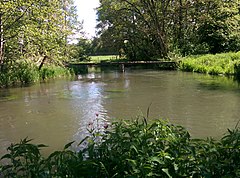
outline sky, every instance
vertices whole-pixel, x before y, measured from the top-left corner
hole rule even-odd
[[[86,33],[86,37],[90,38],[94,36],[95,36],[95,32],[96,20],[97,16],[96,15],[96,10],[94,10],[95,8],[99,6],[99,0],[75,0],[75,5],[77,6],[78,16],[79,20],[82,21],[82,20],[84,21],[83,25],[83,29]]]

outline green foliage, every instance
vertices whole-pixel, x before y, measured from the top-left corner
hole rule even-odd
[[[8,160],[8,164],[1,165],[0,168],[3,177],[239,177],[240,175],[240,131],[237,127],[225,134],[223,138],[218,141],[211,139],[204,140],[200,139],[192,139],[187,131],[182,126],[174,126],[163,120],[158,120],[150,124],[148,123],[146,118],[129,121],[122,121],[113,123],[111,128],[107,129],[106,124],[102,127],[98,118],[94,123],[89,123],[88,130],[90,134],[79,143],[80,151],[71,151],[71,145],[75,142],[71,142],[65,145],[63,151],[56,151],[49,155],[48,158],[43,158],[40,154],[40,148],[46,145],[37,145],[29,143],[30,140],[26,139],[22,140],[19,144],[12,144],[8,149],[9,153],[1,157],[2,161]]]
[[[90,58],[89,57],[91,53],[92,47],[91,41],[83,38],[79,38],[78,41],[78,43],[74,45],[73,43],[72,46],[72,51],[75,51],[73,52],[72,53],[72,60],[77,61],[75,62],[84,61],[89,61]]]
[[[38,81],[39,77],[37,69],[37,66],[30,62],[20,60],[20,61],[14,63],[9,63],[4,65],[1,73],[0,74],[1,78],[0,79],[0,87],[6,87],[14,85],[23,85],[30,84],[36,81]]]
[[[22,83],[20,84],[30,84],[38,80],[38,75],[37,66],[30,62],[21,61],[17,63],[14,66],[14,71],[17,73],[15,74],[17,79]]]
[[[39,71],[38,68],[33,62],[29,61],[20,60],[16,62],[13,62],[15,63],[10,62],[4,65],[1,72],[0,73],[0,87],[6,87],[18,85],[19,86],[28,85],[36,82],[40,80],[44,80],[49,79],[56,78],[73,75],[72,71],[66,68],[58,66],[51,65],[45,66]]]
[[[68,43],[69,38],[80,31],[81,25],[77,20],[76,9],[73,0],[61,0],[63,1],[53,0],[49,1],[41,0],[36,1],[32,0],[20,0],[16,1],[4,1],[0,3],[0,7],[1,11],[0,16],[0,64],[6,63],[10,61],[14,62],[20,58],[38,63],[40,58],[47,56],[53,60],[68,60],[70,56],[70,51]]]
[[[240,61],[236,61],[238,62],[235,62],[234,67],[235,75],[238,77],[236,78],[240,78]]]
[[[109,38],[108,33],[104,33],[104,35],[101,35],[100,39],[99,37],[92,38],[94,39],[91,42],[91,54],[94,55],[117,55],[121,53],[119,50],[120,47],[121,49],[119,42],[113,41]]]
[[[202,20],[198,28],[199,42],[208,44],[210,53],[218,53],[228,51],[235,51],[239,49],[237,46],[240,45],[236,43],[238,43],[240,39],[240,31],[239,33],[240,28],[239,25],[240,21],[239,6],[238,1],[228,1],[214,0],[210,0],[208,4],[206,6],[206,13],[201,15],[201,18],[205,19],[203,20]]]
[[[101,0],[98,10],[99,23],[98,25],[101,43],[105,46],[114,46],[116,52],[122,50],[129,59],[136,60],[148,60],[155,57],[162,58],[168,58],[170,52],[179,51],[183,56],[190,55],[227,52],[239,50],[240,34],[240,25],[239,0],[226,1],[220,0],[200,0],[196,1],[180,0],[175,1],[161,0],[156,1],[148,0]],[[127,40],[128,44],[123,42]]]
[[[240,52],[235,53],[225,53],[213,55],[209,54],[208,55],[196,56],[192,56],[186,57],[181,60],[179,68],[184,71],[189,71],[193,72],[206,73],[216,75],[220,74],[229,75],[237,75],[240,73],[239,72],[239,71]]]
[[[43,168],[44,160],[40,153],[40,148],[45,147],[47,147],[45,145],[41,144],[37,145],[29,143],[32,141],[26,138],[26,139],[21,140],[20,143],[16,144],[11,144],[8,148],[9,153],[3,156],[1,159],[7,159],[13,164],[10,164],[6,166],[2,166],[1,168],[4,173],[3,175],[7,177],[43,177],[43,173],[44,167]]]
[[[65,68],[59,66],[55,66],[51,65],[53,66],[45,66],[39,71],[40,79],[44,80],[49,79],[60,78],[58,77],[68,76],[72,75],[73,72]]]

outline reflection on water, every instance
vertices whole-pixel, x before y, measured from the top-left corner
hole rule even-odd
[[[240,92],[238,84],[229,79],[222,77],[214,77],[205,75],[170,71],[133,70],[123,73],[115,71],[104,73],[93,73],[85,75],[79,75],[75,81],[60,80],[50,83],[44,83],[24,88],[16,88],[5,90],[0,90],[0,154],[3,154],[6,147],[12,142],[17,142],[22,138],[28,137],[33,138],[35,143],[44,143],[50,146],[46,151],[61,149],[64,144],[73,140],[79,141],[86,133],[86,129],[90,123],[93,123],[96,117],[100,118],[100,125],[110,122],[113,118],[130,119],[142,113],[146,115],[147,108],[151,105],[150,110],[150,119],[164,118],[175,124],[179,124],[185,126],[194,137],[206,137],[208,136],[219,137],[225,132],[227,128],[233,128],[240,118],[239,104],[240,106]]]

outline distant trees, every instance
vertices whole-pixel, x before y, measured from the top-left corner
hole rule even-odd
[[[92,51],[92,44],[91,40],[89,40],[85,38],[81,37],[82,38],[78,38],[78,42],[75,44],[70,45],[72,46],[71,51],[72,54],[71,59],[78,61],[84,61],[89,60],[89,56],[91,55]]]
[[[44,0],[26,0],[10,1],[4,0],[0,2],[0,64],[3,64],[9,61],[13,62],[17,60],[32,60],[36,62],[42,62],[44,59],[49,58],[57,60],[60,59],[66,59],[68,56],[68,40],[71,35],[81,29],[81,24],[77,20],[76,9],[73,4],[73,0],[50,0],[52,1]]]
[[[123,49],[128,58],[134,60],[141,59],[164,58],[169,58],[171,52],[177,52],[182,55],[206,53],[215,53],[229,51],[236,51],[240,49],[240,6],[238,0],[199,0],[195,1],[189,0],[100,0],[101,5],[98,9],[99,33],[103,43],[110,43],[119,50]]]

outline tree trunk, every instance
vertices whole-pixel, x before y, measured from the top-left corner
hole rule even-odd
[[[39,69],[40,71],[44,63],[48,57],[49,56],[45,55],[40,65],[39,64]]]
[[[150,0],[148,1],[144,1],[145,8],[147,5],[148,13],[151,17],[152,25],[149,27],[151,28],[153,32],[155,32],[156,37],[159,48],[157,49],[160,56],[161,57],[166,59],[170,58],[168,56],[168,48],[165,30],[166,20],[165,20],[167,12],[167,8],[169,4],[170,1],[168,0],[169,1],[162,0],[161,3],[161,12],[162,16],[160,18],[158,10],[159,4],[156,3],[160,3],[157,1]]]
[[[178,19],[178,23],[179,27],[177,36],[178,42],[178,46],[180,49],[183,45],[183,5],[182,0],[179,0],[179,10]]]
[[[2,18],[2,14],[0,14],[0,68],[1,70],[4,60],[3,62],[4,52],[4,44],[3,31]]]

